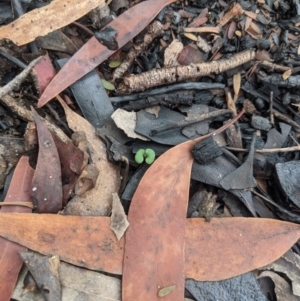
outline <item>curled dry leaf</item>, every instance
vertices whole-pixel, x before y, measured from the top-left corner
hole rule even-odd
[[[176,66],[180,64],[177,61],[177,59],[179,55],[183,48],[183,44],[177,39],[174,39],[171,43],[166,49],[164,55],[164,66],[167,67]]]
[[[111,218],[111,222],[110,229],[113,230],[118,240],[122,239],[121,238],[124,234],[129,225],[125,212],[118,195],[117,193],[113,193],[112,213]]]
[[[125,110],[119,108],[113,113],[111,117],[117,126],[117,127],[121,129],[125,132],[128,137],[141,139],[142,140],[148,141],[149,139],[139,134],[135,133],[135,131],[136,121],[137,117],[135,112],[129,112]]]
[[[43,36],[50,32],[63,27],[80,18],[105,1],[106,0],[91,0],[87,1],[69,0],[68,1],[62,0],[54,0],[48,5],[32,11],[23,15],[13,22],[0,28],[0,39],[9,39],[18,45],[23,45],[33,41],[39,36]]]
[[[75,188],[75,194],[78,195],[82,195],[89,190],[93,189],[95,187],[96,183],[99,173],[97,167],[90,164],[88,164],[84,169],[80,175],[76,183]]]
[[[110,214],[112,201],[112,193],[119,191],[120,184],[119,167],[108,161],[105,144],[96,134],[95,128],[85,119],[70,109],[60,97],[56,97],[64,109],[69,127],[74,131],[84,131],[87,139],[89,152],[92,163],[98,170],[99,174],[94,189],[88,191],[82,196],[77,196],[70,201],[65,209],[65,214],[96,215],[106,215]]]

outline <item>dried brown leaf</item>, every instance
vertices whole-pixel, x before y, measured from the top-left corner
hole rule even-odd
[[[6,301],[10,300],[12,294],[18,278],[18,275],[22,266],[22,261],[19,256],[18,252],[26,251],[26,248],[15,243],[7,240],[1,237],[0,240],[0,295],[1,300]],[[15,202],[28,202],[30,199],[30,187],[34,171],[30,166],[28,157],[22,156],[19,161],[14,172],[4,203]],[[21,206],[3,206],[0,211],[1,213],[10,212],[26,212],[30,213],[32,209]]]
[[[115,123],[118,128],[123,130],[128,137],[135,138],[139,138],[137,139],[148,141],[149,139],[139,134],[135,133],[136,119],[136,114],[133,110],[133,112],[129,112],[125,110],[119,108],[113,113],[111,117]]]
[[[103,0],[91,0],[87,1],[75,0],[54,0],[48,5],[31,11],[23,15],[13,22],[0,28],[0,39],[9,39],[18,45],[23,45],[33,41],[39,36],[43,36],[50,32],[63,27],[80,18],[105,1]]]
[[[110,229],[113,230],[118,240],[122,239],[121,238],[124,234],[129,225],[125,212],[118,195],[117,193],[113,193],[112,213],[111,218],[111,222]]]
[[[184,250],[186,215],[189,191],[191,169],[193,161],[191,150],[196,143],[209,137],[212,133],[197,139],[183,143],[172,148],[159,157],[146,172],[140,182],[132,199],[128,217],[130,225],[126,232],[124,261],[123,266],[122,301],[136,300],[158,300],[158,287],[165,287],[176,284],[175,290],[164,298],[165,300],[180,301],[184,298],[184,262],[185,250]],[[220,133],[237,119],[233,120],[218,130],[215,134]],[[139,277],[134,271],[143,271],[143,277]]]
[[[183,48],[183,43],[176,39],[174,39],[171,43],[166,49],[164,53],[164,66],[166,67],[170,67],[179,65],[179,63],[177,61],[177,59],[179,55]]]
[[[199,281],[216,281],[230,278],[267,265],[282,256],[300,237],[300,225],[272,219],[252,218],[213,218],[209,223],[201,218],[186,219],[185,232],[185,262],[184,269],[186,278],[192,278]],[[57,254],[61,260],[79,266],[94,270],[99,270],[115,274],[122,274],[122,264],[124,253],[124,238],[118,242],[114,233],[110,229],[110,217],[71,216],[44,214],[0,213],[0,236],[18,243],[42,254],[47,255]],[[226,260],[220,261],[220,251]],[[137,277],[141,277],[140,273],[135,273]],[[149,229],[149,236],[153,232]]]
[[[241,85],[241,74],[239,73],[235,73],[233,76],[233,86],[235,97],[237,97],[239,93]]]
[[[35,110],[32,110],[37,129],[39,144],[39,150],[37,164],[32,183],[32,189],[31,193],[35,207],[37,212],[42,213],[56,213],[62,209],[63,198],[62,191],[61,171],[61,167],[58,152],[52,136],[46,124],[42,120]]]
[[[68,125],[74,132],[79,131],[84,131],[87,139],[89,152],[92,164],[98,169],[99,173],[94,189],[88,191],[82,196],[77,196],[70,201],[65,209],[64,213],[74,215],[78,214],[83,215],[106,215],[110,214],[112,201],[112,193],[119,191],[120,184],[119,167],[110,162],[107,157],[106,147],[103,141],[96,134],[95,128],[85,119],[70,109],[59,96],[58,100],[64,108],[67,119]]]

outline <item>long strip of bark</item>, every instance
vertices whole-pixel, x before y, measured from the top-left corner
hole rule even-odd
[[[30,73],[33,68],[42,58],[41,56],[31,62],[24,70],[11,81],[3,87],[0,88],[0,98],[1,98],[5,95],[10,92],[14,89],[19,88],[20,85],[25,81],[27,77]]]
[[[255,58],[255,51],[252,49],[235,54],[228,59],[222,59],[217,61],[213,61],[208,63],[193,64],[186,66],[180,66],[172,67],[168,68],[156,69],[137,75],[129,76],[131,77],[124,78],[124,81],[126,92],[142,91],[149,88],[162,85],[174,83],[197,77],[204,76],[214,73],[217,74],[239,66],[248,62]]]

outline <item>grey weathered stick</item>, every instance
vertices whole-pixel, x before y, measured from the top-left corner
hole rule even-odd
[[[141,91],[157,86],[174,83],[189,79],[207,75],[212,74],[218,74],[241,65],[250,61],[255,58],[255,51],[251,49],[236,54],[227,59],[222,59],[217,61],[213,61],[208,63],[193,64],[186,66],[180,66],[167,68],[157,69],[152,70],[138,75],[134,75],[123,79],[125,85],[124,90],[128,90],[125,92]]]
[[[19,117],[24,120],[28,122],[33,122],[34,120],[32,112],[20,104],[18,101],[8,94],[1,97],[0,98],[0,103],[4,104],[6,106]],[[50,131],[54,132],[62,141],[66,142],[70,141],[70,138],[57,126],[46,119],[42,118],[48,127]]]
[[[0,88],[0,98],[1,98],[5,95],[10,92],[14,89],[19,88],[19,87],[25,80],[33,68],[43,57],[41,56],[31,62],[24,70],[5,86]]]

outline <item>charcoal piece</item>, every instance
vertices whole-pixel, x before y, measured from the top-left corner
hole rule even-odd
[[[259,116],[252,116],[251,120],[251,124],[253,128],[260,130],[269,131],[272,127],[269,120],[266,118]]]
[[[256,139],[256,135],[254,133],[249,153],[247,158],[243,164],[231,173],[226,176],[220,181],[220,185],[226,190],[235,189],[246,189],[255,187],[257,185],[255,179],[254,181],[253,172],[253,160],[255,148],[254,147]]]
[[[188,140],[181,132],[182,127],[176,127],[177,123],[184,120],[185,116],[179,113],[162,106],[159,112],[158,118],[154,115],[146,112],[143,110],[137,112],[137,119],[135,131],[138,133],[143,135],[155,142],[167,145],[176,145],[180,143],[184,142]],[[157,133],[155,136],[150,136],[151,129],[156,128],[163,125],[174,125],[174,129],[168,130],[161,133]],[[195,135],[196,136],[191,138],[193,139],[200,136],[199,135]]]
[[[270,100],[269,96],[266,95],[260,91],[257,91],[257,90],[251,83],[247,81],[246,83],[241,86],[241,89],[248,93],[256,98],[260,98],[268,103],[270,102]],[[273,107],[277,109],[279,111],[283,113],[287,113],[287,111],[286,107],[279,103],[275,101],[273,103]],[[267,93],[268,95],[270,94],[268,93]],[[274,88],[273,91],[274,93]]]
[[[256,40],[253,39],[248,35],[245,36],[240,39],[240,42],[241,50],[246,50],[254,47],[256,44],[257,43]]]
[[[2,23],[7,22],[9,21],[13,19],[11,18],[13,18],[11,5],[8,3],[3,3],[1,4],[0,17],[0,24],[4,24]]]
[[[256,211],[261,218],[270,218],[275,219],[277,218],[275,214],[266,206],[261,198],[257,196],[255,196],[254,195],[253,200],[254,207]]]
[[[214,186],[220,188],[222,188],[219,183],[224,177],[232,172],[236,169],[236,165],[234,164],[224,156],[220,156],[209,162],[204,165],[202,165],[196,162],[193,163],[191,177],[194,180]],[[250,191],[238,190],[229,190],[229,192],[238,197],[241,202],[246,206],[253,216],[257,216],[256,215],[253,205],[252,196]]]
[[[187,214],[187,218],[188,218],[192,217],[193,213],[198,210],[199,207],[202,200],[203,200],[207,193],[205,190],[199,190],[194,194],[188,204]],[[198,217],[198,212],[197,215]]]
[[[113,159],[115,160],[113,161],[123,161],[122,157],[126,157],[129,161],[134,162],[134,158],[132,153],[130,147],[127,146],[118,142],[118,141],[111,136],[107,135],[106,138],[110,140],[111,144],[108,151]]]
[[[140,166],[140,167],[134,174],[130,179],[127,184],[121,197],[123,201],[124,200],[127,201],[131,201],[131,200],[140,181],[147,170],[149,166],[146,164],[144,164]]]
[[[257,77],[261,80],[260,81],[269,83],[279,87],[292,88],[299,88],[300,86],[300,76],[298,75],[291,76],[286,79],[286,80],[283,79],[281,74],[272,74],[274,75],[264,76],[259,76]]]
[[[213,137],[210,137],[200,142],[194,146],[192,150],[192,154],[195,160],[200,164],[204,164],[212,160],[217,157],[221,156],[224,152],[222,150],[214,140]]]
[[[153,149],[157,157],[161,155],[165,152],[170,149],[170,146],[166,145],[159,144],[151,141],[147,141],[135,140],[132,145],[132,151],[134,154],[140,149],[149,149],[147,148]]]
[[[264,39],[260,39],[257,44],[257,47],[262,50],[268,50],[270,48],[271,44],[272,43],[268,40]]]
[[[114,111],[113,107],[97,73],[95,70],[93,70],[79,80],[74,83],[70,86],[72,92],[85,118],[96,128],[102,127],[106,122],[110,120],[111,116]],[[61,59],[57,60],[57,64],[61,67],[66,63],[68,59]]]
[[[110,26],[106,26],[103,30],[96,32],[95,35],[96,39],[102,44],[106,46],[109,50],[116,50],[119,48],[118,43],[115,38],[117,31],[113,28]]]
[[[291,102],[291,94],[290,92],[286,92],[282,97],[282,103],[285,105],[289,105]]]
[[[204,282],[199,282],[192,279],[186,280],[186,288],[194,297],[198,301],[211,301],[215,300],[222,301],[236,300],[241,301],[267,301],[267,299],[261,291],[258,283],[252,272],[250,272],[245,274],[225,280],[213,282],[208,281]]]
[[[218,192],[218,197],[226,206],[229,210],[231,214],[235,217],[252,217],[252,215],[242,202],[240,200],[238,197],[222,189],[221,188]]]
[[[290,199],[293,204],[300,208],[300,161],[291,161],[289,162],[276,164],[276,173],[278,181],[282,190],[286,196]]]
[[[191,139],[197,135],[204,135],[208,133],[209,129],[209,123],[212,122],[208,119],[203,121],[191,124],[192,125],[185,126],[182,130],[182,134]],[[179,109],[181,112],[185,112],[187,114],[186,121],[193,120],[191,119],[196,118],[203,114],[207,114],[208,113],[210,108],[206,105],[198,104],[200,105],[193,104],[192,106],[188,107],[184,106],[180,106]]]
[[[279,123],[279,124],[281,128],[282,134],[280,133],[274,128],[269,131],[267,135],[267,141],[265,145],[264,146],[265,149],[276,148],[281,148],[284,144],[291,130],[291,126],[287,124],[283,123]]]
[[[202,92],[197,92],[194,96],[194,103],[196,104],[200,104],[207,105],[213,100],[214,96],[212,92],[210,91],[200,91]]]

